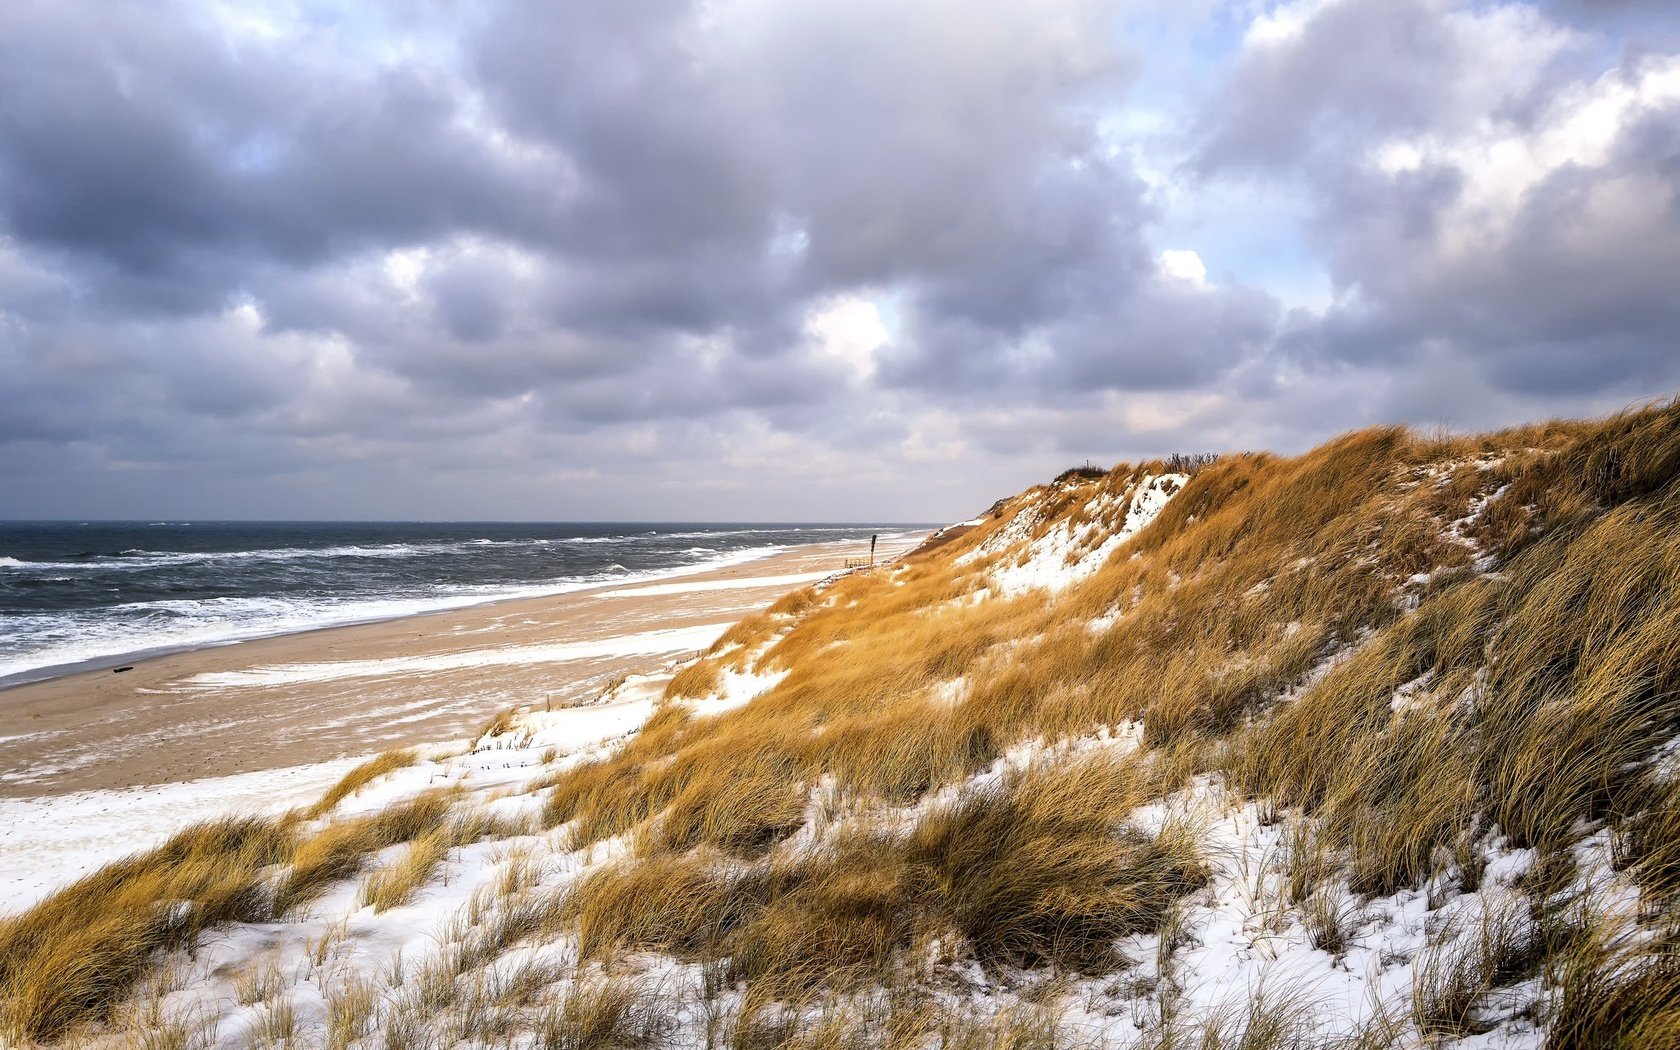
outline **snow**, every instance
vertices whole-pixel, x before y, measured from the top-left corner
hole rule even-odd
[[[154,846],[188,825],[230,814],[269,815],[313,803],[346,772],[371,755],[320,763],[163,785],[0,800],[0,849],[7,863],[0,865],[0,914],[21,911],[54,890],[112,861]],[[340,804],[339,813],[371,812],[442,783],[469,784],[479,789],[520,787],[541,769],[543,756],[573,756],[632,734],[653,713],[667,675],[630,677],[599,704],[520,714],[513,734],[480,742],[477,749],[458,759],[427,759],[385,776]],[[682,649],[705,647],[722,627],[707,626],[684,638]],[[459,750],[455,745],[439,744],[432,751]],[[681,632],[651,632],[675,639]]]
[[[418,657],[281,664],[236,671],[197,674],[185,680],[187,685],[197,688],[265,687],[358,678],[435,673],[474,668],[572,661],[576,660],[703,650],[732,624],[726,622],[691,627],[656,630],[589,641],[473,649]]]
[[[571,755],[633,733],[651,716],[658,702],[658,692],[648,689],[629,691],[624,697],[605,704],[582,706],[551,712],[525,712],[517,721],[518,730],[527,733],[524,749],[530,751],[545,751],[552,748],[562,755]]]
[[[785,575],[658,584],[616,589],[595,593],[592,598],[618,598],[672,595],[718,590],[778,587],[789,588],[826,579],[835,573],[827,571],[820,571]]]
[[[496,940],[497,916],[548,900],[587,867],[617,855],[612,843],[568,853],[559,834],[532,834],[471,844],[451,851],[435,877],[408,902],[380,913],[360,903],[360,879],[346,880],[312,903],[307,913],[284,922],[239,925],[220,931],[197,948],[181,988],[164,996],[164,1014],[189,1018],[214,1036],[209,1045],[232,1048],[248,1045],[271,1005],[241,1002],[233,975],[269,969],[277,973],[275,1003],[288,1003],[302,1032],[319,1037],[326,1023],[328,1000],[358,981],[372,986],[383,1003],[375,1030],[404,1012],[423,1018],[425,1010],[409,1001],[428,965],[466,957],[480,958],[454,984],[460,989],[518,966],[541,966],[549,982],[577,979],[571,945],[564,939],[515,946]],[[637,676],[606,694],[601,703],[556,711],[521,712],[508,733],[478,741],[471,749],[439,748],[413,765],[386,774],[338,805],[335,816],[371,813],[435,787],[448,786],[461,792],[457,812],[479,806],[500,817],[534,817],[543,797],[534,788],[559,768],[610,747],[640,727],[657,704],[656,676]],[[401,859],[407,847],[398,845],[382,853],[371,868]]]
[[[1239,1018],[1257,1002],[1294,1006],[1314,1042],[1347,1038],[1383,1018],[1402,1029],[1401,1045],[1423,1044],[1409,1007],[1435,967],[1475,948],[1488,923],[1531,906],[1519,883],[1534,857],[1491,834],[1476,845],[1485,868],[1473,892],[1462,892],[1453,873],[1376,899],[1352,894],[1345,870],[1331,870],[1307,901],[1289,900],[1291,839],[1314,833],[1311,818],[1239,796],[1213,774],[1202,774],[1185,789],[1132,811],[1126,823],[1148,833],[1194,826],[1210,873],[1207,885],[1184,898],[1163,929],[1126,938],[1116,946],[1129,963],[1119,973],[1035,983],[1034,975],[985,973],[970,958],[951,964],[961,980],[928,993],[983,1017],[1039,1000],[1053,1004],[1076,1041],[1128,1046],[1164,1024]],[[506,731],[460,747],[436,747],[341,802],[334,816],[369,813],[441,785],[460,790],[458,805],[518,821],[526,833],[453,850],[438,875],[412,901],[380,914],[360,905],[357,879],[344,882],[287,923],[243,926],[219,933],[201,948],[193,976],[170,1002],[219,1022],[217,1046],[243,1045],[266,1008],[240,1004],[229,974],[263,964],[279,968],[301,1025],[322,1028],[330,995],[347,980],[371,980],[399,1013],[414,987],[390,976],[465,947],[524,897],[494,892],[524,864],[544,895],[562,893],[583,873],[626,853],[630,836],[571,851],[563,828],[535,834],[546,780],[569,765],[603,755],[633,736],[659,706],[676,659],[663,672],[626,677],[587,705],[519,712]],[[271,812],[309,801],[351,762],[155,789],[145,799],[106,792],[0,804],[0,846],[24,859],[25,879],[0,872],[0,908],[16,908],[88,868],[219,811]],[[1016,500],[1005,521],[957,561],[979,566],[986,584],[966,599],[1063,589],[1095,572],[1158,515],[1189,478],[1172,474],[1143,477],[1122,493],[1097,484],[1077,523],[1047,520],[1043,498]],[[1126,756],[1140,750],[1144,726],[1132,721],[1074,739],[1017,741],[982,772],[896,807],[849,796],[827,775],[812,787],[803,828],[775,848],[789,857],[824,849],[840,829],[866,826],[887,835],[908,833],[928,814],[1029,768],[1101,754]],[[194,684],[261,685],[613,655],[666,654],[704,649],[726,624],[559,645],[492,648],[411,660],[279,665],[231,675],[200,675]],[[739,996],[737,988],[704,1005],[699,967],[646,951],[618,961],[657,988],[678,1026],[672,1045],[705,1045],[706,1021]],[[1631,936],[1638,932],[1639,888],[1615,868],[1610,833],[1583,827],[1574,884],[1564,890]],[[1544,1044],[1531,1008],[1556,992],[1529,976],[1479,999],[1475,1012],[1491,1029],[1458,1042],[1478,1050],[1524,1050]],[[680,702],[702,717],[736,709],[775,688],[789,672],[753,670],[773,640],[724,669],[712,695]],[[578,979],[569,934],[512,948],[463,972],[461,985],[522,965],[553,967],[553,983]],[[602,597],[800,584],[827,573],[619,589]],[[1370,638],[1369,632],[1326,653],[1276,704],[1289,704]],[[1436,699],[1428,673],[1396,689],[1388,707],[1399,717]],[[1315,946],[1315,903],[1334,908],[1345,942],[1333,951]],[[954,706],[964,702],[970,683],[959,676],[932,685],[931,699]],[[1112,626],[1132,604],[1118,600],[1088,624],[1096,632]],[[1445,528],[1458,541],[1495,492]],[[393,847],[378,863],[398,861],[406,847]]]
[[[1261,992],[1270,1002],[1307,1004],[1317,1039],[1348,1037],[1377,1018],[1377,1010],[1403,1011],[1420,979],[1420,968],[1434,955],[1467,946],[1479,933],[1478,920],[1497,909],[1519,907],[1523,898],[1511,887],[1532,859],[1528,851],[1486,846],[1487,866],[1479,893],[1449,894],[1432,904],[1432,887],[1406,888],[1391,896],[1361,901],[1330,880],[1317,891],[1332,894],[1342,915],[1348,943],[1339,955],[1315,947],[1301,907],[1287,902],[1286,844],[1290,822],[1265,823],[1259,805],[1235,801],[1215,778],[1203,777],[1189,790],[1137,811],[1133,823],[1156,829],[1171,820],[1193,820],[1204,829],[1205,854],[1213,869],[1210,884],[1184,905],[1174,932],[1176,945],[1163,952],[1160,933],[1135,936],[1121,942],[1121,950],[1136,966],[1116,995],[1099,980],[1075,992],[1073,998],[1103,1007],[1082,1021],[1117,1034],[1160,1020],[1160,990],[1166,988],[1174,1008],[1187,1018],[1205,1018],[1238,1014]],[[1543,1035],[1522,1021],[1507,1019],[1499,1037],[1482,1045],[1506,1047],[1540,1046]],[[1149,995],[1126,994],[1148,985]]]
[[[1025,539],[1037,519],[1025,509],[981,549],[998,542],[993,551],[1001,556],[991,571],[992,588],[1002,595],[1018,595],[1036,588],[1058,592],[1099,570],[1119,548],[1150,523],[1189,479],[1184,473],[1144,477],[1128,495],[1117,499],[1101,492],[1084,507],[1091,519],[1082,524],[1056,523],[1034,539]],[[1024,551],[1011,561],[1007,551],[1024,540]],[[1015,538],[1006,546],[1001,539],[1006,534]]]
[[[349,759],[170,784],[39,797],[0,799],[0,852],[6,860],[0,867],[0,914],[21,911],[54,890],[115,860],[155,845],[189,825],[222,816],[275,814],[312,802],[362,758]]]
[[[743,706],[772,689],[788,675],[788,669],[764,672],[740,671],[726,668],[721,674],[719,686],[713,695],[697,700],[688,701],[688,705],[697,715],[714,715]]]
[[[1482,917],[1525,902],[1513,886],[1532,858],[1492,840],[1483,847],[1488,866],[1476,893],[1455,893],[1449,885],[1426,885],[1363,902],[1328,882],[1344,916],[1348,945],[1338,954],[1316,948],[1301,905],[1286,902],[1288,837],[1304,826],[1299,818],[1268,822],[1261,806],[1229,794],[1216,777],[1203,776],[1186,790],[1133,811],[1129,823],[1150,832],[1187,820],[1199,828],[1211,876],[1208,886],[1186,899],[1166,932],[1132,936],[1118,945],[1132,965],[1117,975],[1073,979],[1054,994],[1064,1030],[1123,1046],[1161,1020],[1164,1005],[1186,1019],[1239,1016],[1254,999],[1304,1004],[1318,1039],[1350,1035],[1382,1011],[1406,1024],[1406,1006],[1430,961],[1470,947]],[[428,961],[466,950],[494,926],[495,915],[527,897],[502,898],[493,889],[523,864],[544,895],[560,892],[583,872],[622,854],[626,844],[615,841],[574,852],[554,833],[479,843],[453,851],[438,875],[410,902],[380,914],[359,904],[357,880],[348,880],[317,901],[306,916],[288,922],[234,927],[201,945],[193,972],[167,1001],[181,1015],[195,1010],[217,1024],[217,1046],[243,1046],[269,1008],[238,1001],[231,974],[267,966],[282,974],[282,993],[302,1027],[321,1031],[329,997],[351,980],[373,982],[398,1011]],[[471,750],[443,750],[381,778],[339,805],[340,814],[372,812],[441,784],[460,788],[464,806],[481,805],[504,817],[534,816],[542,796],[531,787],[566,762],[585,759],[633,733],[655,708],[663,675],[627,678],[594,705],[518,714],[509,732],[479,741]],[[1139,747],[1143,726],[1131,723],[1060,743],[1024,740],[984,771],[905,806],[886,809],[848,804],[826,778],[814,789],[807,824],[782,850],[816,850],[839,828],[856,820],[903,833],[928,813],[1029,767],[1097,753],[1127,754]],[[693,965],[641,952],[633,962],[682,1022],[672,1045],[702,1045],[700,981]],[[1530,980],[1502,989],[1479,1005],[1495,1028],[1464,1045],[1493,1050],[1539,1047],[1543,1035],[1519,1015],[1546,991]],[[570,938],[549,938],[496,953],[461,978],[466,985],[521,965],[546,965],[555,983],[578,979]],[[1031,982],[990,976],[970,966],[962,990],[935,993],[987,1017],[1035,995]],[[1636,909],[1637,894],[1610,870],[1608,838],[1600,835],[1581,844],[1582,880],[1612,908]],[[726,710],[761,694],[784,675],[730,671],[716,695],[695,703],[698,711]],[[960,695],[962,678],[941,684],[941,693]],[[227,788],[220,783],[199,785],[200,796]],[[406,847],[393,847],[379,862],[394,862]]]

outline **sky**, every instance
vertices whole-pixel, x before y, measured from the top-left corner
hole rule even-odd
[[[1345,430],[1383,422],[1477,430],[1537,418],[1602,414],[1680,392],[1680,15],[1672,0],[1462,3],[1451,0],[686,0],[231,2],[5,0],[0,6],[0,518],[955,521],[1067,467],[1193,451],[1302,450]]]

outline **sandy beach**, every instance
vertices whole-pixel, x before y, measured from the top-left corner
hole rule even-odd
[[[90,671],[0,690],[0,914],[18,911],[46,893],[112,860],[156,843],[188,824],[226,814],[268,813],[310,803],[343,773],[372,753],[399,746],[448,744],[471,736],[496,714],[515,705],[553,708],[563,753],[596,745],[640,725],[669,673],[712,643],[731,623],[796,588],[840,572],[858,544],[807,545],[729,567],[639,582],[619,582],[551,596],[513,600],[377,623],[336,627],[137,660],[128,672]],[[607,703],[591,703],[626,674],[639,677]],[[913,548],[912,540],[882,543],[882,562]]]
[[[815,544],[721,569],[642,583],[617,583],[545,597],[513,600],[377,623],[330,628],[138,660],[128,672],[92,671],[0,690],[0,799],[174,783],[331,761],[397,746],[465,737],[506,707],[518,704],[568,705],[599,691],[615,677],[674,664],[705,648],[726,626],[784,593],[840,570],[858,551],[855,544]],[[884,559],[909,548],[908,543],[881,550]]]

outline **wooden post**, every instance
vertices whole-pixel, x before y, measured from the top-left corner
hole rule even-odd
[[[875,553],[878,534],[872,534],[871,538],[870,559],[870,567],[873,567],[875,563]]]

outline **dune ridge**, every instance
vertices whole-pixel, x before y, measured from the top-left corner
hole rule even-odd
[[[493,720],[469,747],[413,752],[360,771],[314,810],[207,826],[68,888],[0,926],[0,1029],[16,1040],[122,1040],[167,1031],[175,1045],[925,1047],[1656,1047],[1680,1043],[1680,795],[1680,403],[1662,403],[1598,421],[1544,423],[1481,435],[1423,435],[1395,426],[1354,432],[1298,457],[1249,454],[1078,471],[1009,499],[899,562],[814,583],[741,620],[667,680],[626,679],[566,711],[527,703]],[[577,720],[608,718],[592,738]]]

